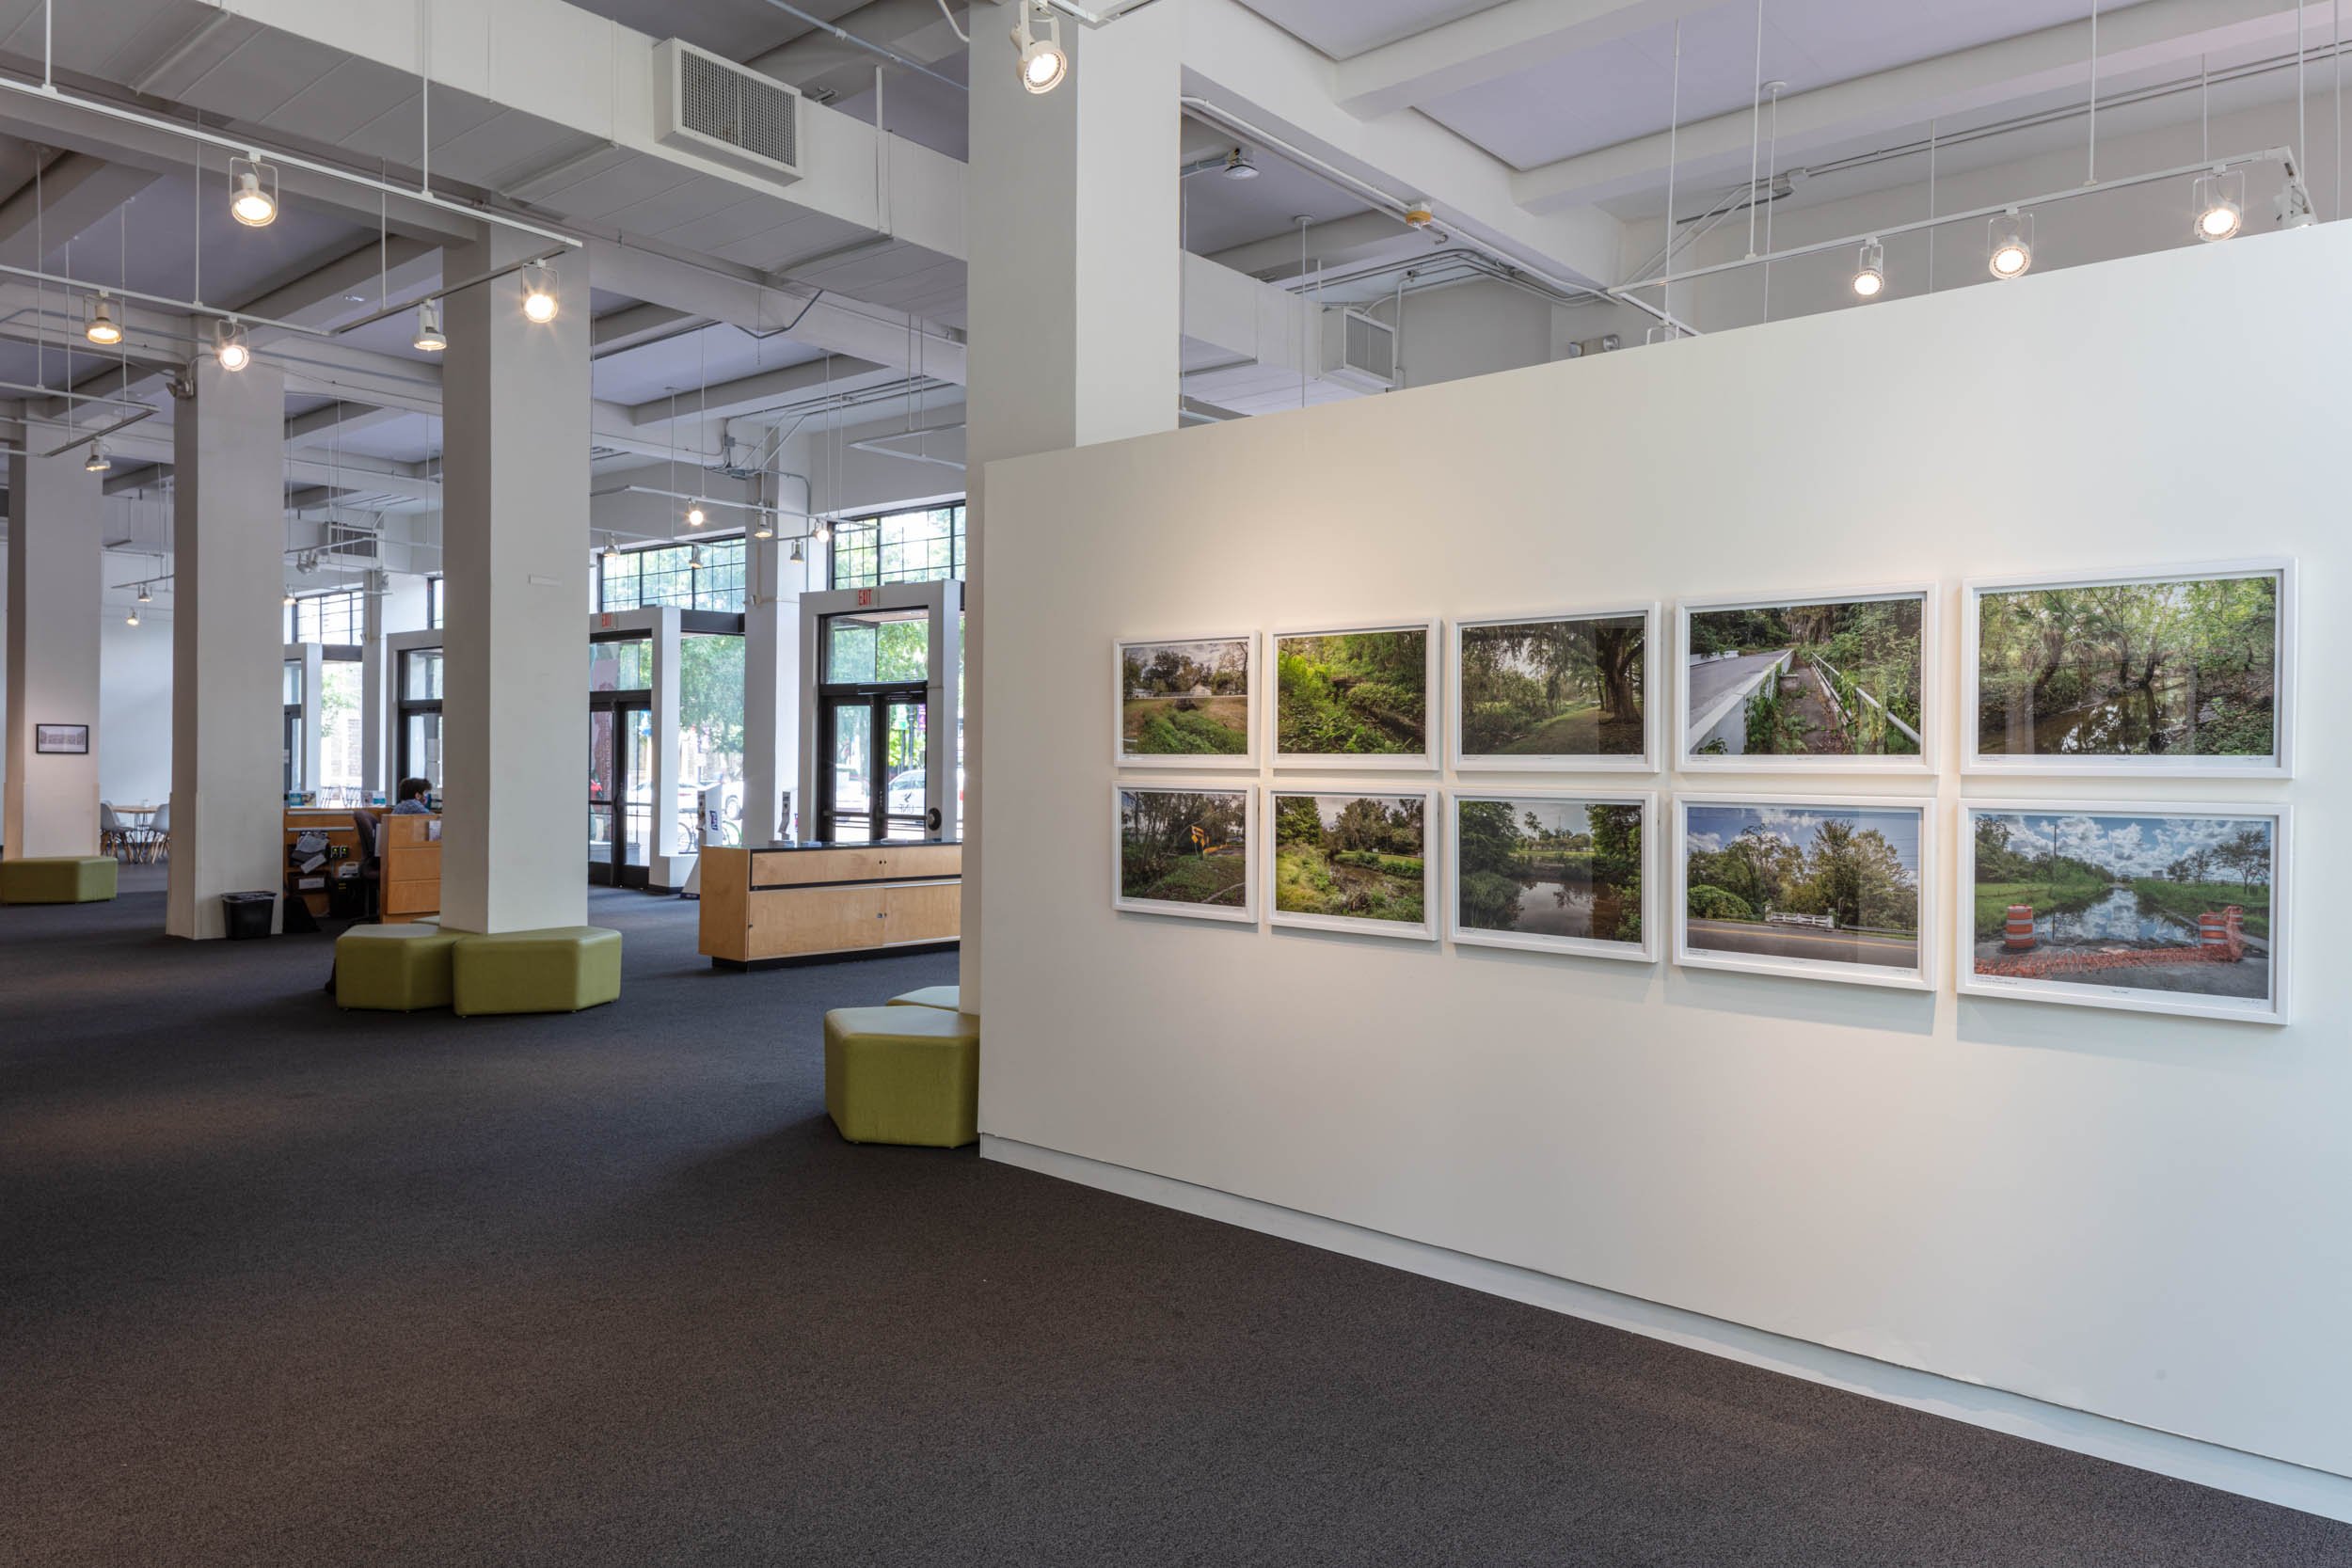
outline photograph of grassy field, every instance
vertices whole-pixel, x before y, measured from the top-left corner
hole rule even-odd
[[[2265,1012],[2275,1008],[2277,817],[2159,809],[1987,805],[1970,807],[1964,824],[1971,923],[1963,977],[1975,989],[2070,999],[2214,999],[2230,1010]]]
[[[1276,675],[1276,759],[1331,756],[1390,759],[1406,765],[1426,760],[1428,751],[1430,627],[1420,625],[1389,628],[1279,635],[1272,641]]]
[[[1254,920],[1251,879],[1251,795],[1249,791],[1120,785],[1114,789],[1117,835],[1116,908],[1232,920]]]
[[[1575,952],[1600,947],[1623,948],[1620,957],[1647,956],[1643,921],[1643,834],[1645,806],[1641,800],[1597,800],[1531,793],[1508,796],[1455,796],[1454,804],[1454,938],[1460,942]]]
[[[1648,616],[1637,614],[1470,623],[1456,627],[1456,672],[1460,757],[1467,765],[1522,758],[1642,758],[1647,748],[1644,687]]]
[[[1920,807],[1837,802],[1711,801],[1682,800],[1682,854],[1678,958],[1689,963],[1728,958],[1731,968],[1788,968],[1791,972],[1883,982],[1900,974],[1923,981],[1921,855],[1925,813]]]
[[[1252,639],[1246,637],[1120,643],[1118,650],[1120,708],[1119,760],[1174,758],[1191,761],[1245,758],[1250,752]]]
[[[2280,570],[2255,575],[1982,589],[1975,595],[1976,686],[1970,729],[1980,760],[2040,758],[2074,761],[2228,759],[2267,765],[2280,754]]]
[[[1684,746],[1690,757],[1918,757],[1923,750],[1922,693],[1927,601],[1923,594],[1907,594],[1883,598],[1692,609],[1683,655],[1687,697]]]
[[[1433,935],[1425,844],[1429,798],[1422,794],[1390,795],[1277,793],[1271,795],[1274,837],[1273,917],[1277,924],[1307,924],[1408,936]]]

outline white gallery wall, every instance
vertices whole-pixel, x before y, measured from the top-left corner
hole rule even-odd
[[[992,465],[988,475],[985,856],[986,1040],[979,1122],[995,1154],[1059,1150],[2319,1471],[2352,1478],[2352,1361],[2344,1335],[2352,1258],[2352,912],[2334,893],[2352,869],[2343,810],[2352,738],[2332,718],[2332,673],[2352,666],[2352,536],[2318,467],[2339,450],[2344,368],[2352,350],[2352,227],[2336,226],[2159,254],[1288,414]],[[1943,949],[1935,994],[1113,913],[1111,640],[1521,612],[1724,594],[1804,594],[1923,579],[1944,584],[1942,778],[1754,776],[1755,790],[1937,799],[1929,901],[1946,940],[1955,802],[1966,795],[2288,801],[2299,806],[2290,879],[2299,1021],[2283,1029],[1955,996]],[[1957,769],[1958,584],[1971,575],[2157,567],[2264,553],[2301,562],[2299,775],[2288,783],[1960,780]],[[1452,774],[1359,777],[1451,787]],[[1514,776],[1513,787],[1579,783],[1565,774]]]
[[[124,609],[108,604],[101,621],[101,728],[107,738],[99,757],[99,798],[110,803],[151,805],[167,800],[171,786],[172,677],[172,626],[168,610],[158,613],[154,606],[142,607],[141,626],[127,626]]]

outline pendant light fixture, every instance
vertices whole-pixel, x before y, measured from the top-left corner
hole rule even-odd
[[[827,544],[831,541],[833,531],[830,521],[822,518],[815,520],[811,536],[819,544]]]
[[[1022,0],[1019,18],[1011,36],[1016,48],[1020,78],[1024,87],[1032,94],[1045,94],[1059,86],[1069,72],[1070,61],[1061,42],[1058,19],[1048,7],[1034,0]],[[1043,29],[1042,37],[1039,33],[1040,24]]]
[[[553,266],[538,261],[522,270],[522,308],[525,317],[532,323],[544,325],[553,321],[559,313],[558,279]]]
[[[805,558],[803,542],[797,538],[792,541],[789,561],[795,563],[804,563]]]
[[[2233,238],[2242,229],[2245,202],[2245,176],[2243,170],[2215,170],[2200,177],[2195,183],[2193,199],[2194,233],[2200,241],[2210,243]]]
[[[278,212],[277,169],[256,152],[245,158],[230,159],[231,214],[238,223],[249,228],[266,228],[276,221]]]
[[[419,305],[416,331],[412,339],[412,347],[420,352],[439,353],[447,348],[447,340],[443,330],[440,301],[437,298],[428,298]]]
[[[140,614],[135,606],[126,615],[126,626],[136,628],[140,624]],[[140,597],[145,598],[144,592]]]
[[[775,537],[775,530],[772,519],[769,515],[762,513],[754,530],[753,538],[760,540],[768,540]]]
[[[123,331],[114,313],[111,300],[102,290],[89,301],[86,314],[85,335],[88,341],[103,346],[119,345],[123,340]]]
[[[2032,266],[2032,214],[2011,209],[1990,220],[1988,271],[1994,279],[2009,280],[2024,276]]]
[[[138,587],[136,594],[137,603],[145,604],[151,602],[151,596],[149,585],[142,582]]]
[[[685,521],[690,528],[700,529],[707,523],[707,514],[700,499],[694,499],[690,502],[685,514]]]
[[[1875,235],[1861,246],[1858,267],[1851,280],[1852,291],[1860,299],[1868,300],[1881,296],[1885,287],[1883,245]]]
[[[240,324],[230,320],[221,320],[215,324],[215,354],[221,369],[233,373],[244,371],[250,364],[251,353],[245,330]]]
[[[91,473],[104,473],[112,467],[110,457],[102,441],[92,440],[84,466],[84,471]]]
[[[690,571],[699,571],[703,565],[702,554],[699,545],[695,545],[690,550],[688,564]]]

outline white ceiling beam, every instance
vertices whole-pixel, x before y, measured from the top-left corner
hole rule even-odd
[[[1326,269],[1358,265],[1371,261],[1411,256],[1436,257],[1438,250],[1431,234],[1415,231],[1386,214],[1365,213],[1308,226],[1303,238],[1296,230],[1239,245],[1209,257],[1218,265],[1270,282],[1296,277],[1319,265]]]
[[[56,155],[42,167],[38,182],[29,181],[0,205],[0,261],[16,267],[40,268],[43,249],[53,249],[90,230],[160,177],[152,171],[113,163],[82,152],[69,151]],[[99,264],[81,267],[83,276],[104,277],[115,273],[110,255]]]
[[[1787,169],[1812,152],[1880,133],[1924,125],[1933,117],[1950,120],[2033,95],[2088,85],[2090,40],[2088,18],[1781,98],[1777,110],[1778,163]],[[2099,25],[2099,73],[2104,80],[2167,67],[2191,67],[2199,56],[2294,38],[2296,8],[2275,0],[2144,0],[2102,15]],[[1560,212],[1647,189],[1660,183],[1667,166],[1671,137],[1661,132],[1524,171],[1512,181],[1517,200],[1533,213]],[[1686,181],[1746,180],[1750,160],[1752,116],[1744,110],[1682,125],[1672,139],[1679,175]],[[2312,40],[2328,37],[2327,0],[2306,9]]]
[[[639,430],[668,425],[673,420],[681,431],[706,420],[731,419],[755,413],[804,396],[855,392],[902,378],[899,368],[842,356],[834,357],[758,372],[679,396],[675,403],[668,397],[648,400],[628,409],[630,423]]]
[[[1581,52],[1720,6],[1724,0],[1507,0],[1502,4],[1353,56],[1338,65],[1335,96],[1348,111],[1365,119],[1389,114],[1470,88],[1555,58]]]
[[[610,311],[593,321],[591,328],[591,358],[597,358],[674,337],[706,325],[707,320],[662,305],[642,304]]]

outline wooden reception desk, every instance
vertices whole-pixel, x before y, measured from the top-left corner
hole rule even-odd
[[[959,842],[920,841],[858,845],[807,844],[705,848],[701,855],[700,951],[717,966],[741,967],[755,963],[955,942],[960,936],[961,847]]]
[[[284,842],[289,852],[305,832],[318,833],[345,852],[341,863],[358,864],[361,856],[354,816],[359,810],[377,819],[379,869],[378,907],[382,922],[389,924],[424,920],[439,912],[441,846],[437,815],[396,814],[384,807],[291,807],[284,812]],[[285,895],[301,898],[314,917],[325,917],[331,908],[327,887],[339,863],[331,861],[308,876],[295,869],[290,853],[285,878]]]

